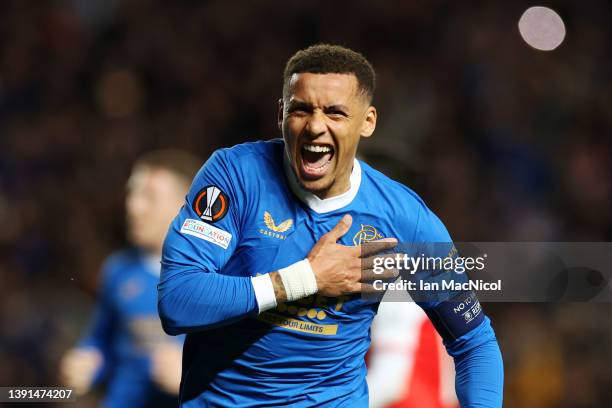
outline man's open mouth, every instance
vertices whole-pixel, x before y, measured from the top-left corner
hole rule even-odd
[[[300,153],[301,153],[301,169],[302,173],[305,178],[314,179],[324,176],[330,167],[334,153],[334,149],[331,145],[317,144],[311,144],[307,143],[302,146]]]

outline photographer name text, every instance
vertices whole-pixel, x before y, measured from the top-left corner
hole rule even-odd
[[[502,291],[502,285],[501,279],[493,282],[488,282],[483,280],[457,281],[451,279],[440,282],[414,281],[410,281],[405,279],[401,279],[394,282],[386,282],[382,280],[374,280],[373,285],[374,289],[379,291],[394,290],[423,291],[443,291],[447,290],[458,291],[466,291],[470,290],[481,291]]]

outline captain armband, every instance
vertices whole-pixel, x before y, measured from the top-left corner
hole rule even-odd
[[[484,313],[478,300],[473,290],[468,292],[464,292],[452,299],[441,303],[433,308],[424,310],[445,342],[451,342],[479,326],[484,319]]]

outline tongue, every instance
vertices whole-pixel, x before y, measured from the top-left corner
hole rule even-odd
[[[312,152],[305,150],[303,150],[303,159],[305,164],[310,167],[314,168],[318,168],[324,166],[330,160],[332,155],[331,152],[326,153],[322,153]]]

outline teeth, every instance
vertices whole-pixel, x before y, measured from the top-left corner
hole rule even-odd
[[[321,146],[305,144],[303,147],[306,150],[310,152],[321,153],[326,153],[331,152],[331,148],[327,146]]]

